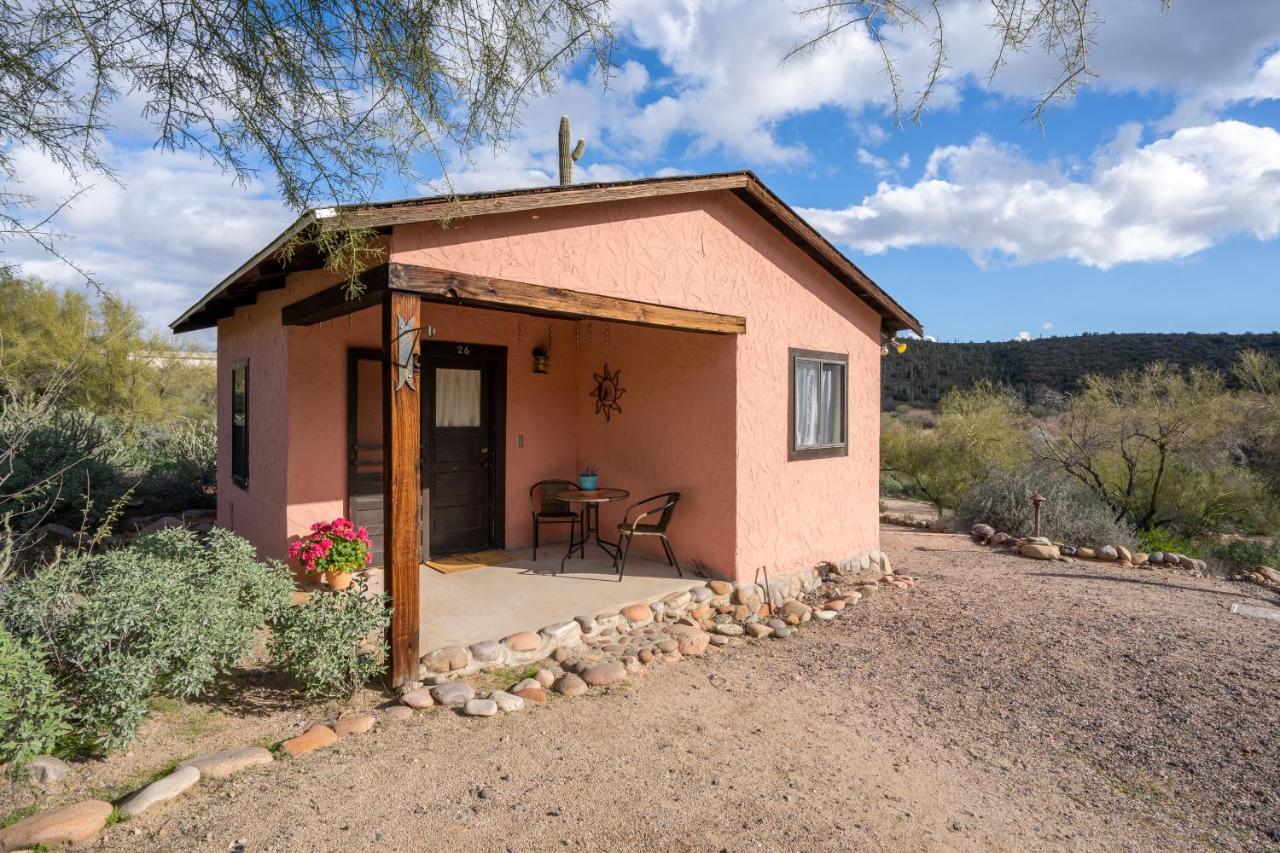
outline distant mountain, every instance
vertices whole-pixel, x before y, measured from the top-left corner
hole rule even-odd
[[[1280,333],[1252,334],[1117,334],[1113,333],[990,343],[942,343],[912,340],[905,354],[892,353],[882,358],[882,409],[891,410],[902,404],[934,409],[942,395],[951,388],[969,386],[984,378],[1007,384],[1032,403],[1039,389],[1046,388],[1065,393],[1079,389],[1081,378],[1090,373],[1113,375],[1152,362],[1162,361],[1184,367],[1203,365],[1228,373],[1240,350],[1258,349],[1280,357]]]

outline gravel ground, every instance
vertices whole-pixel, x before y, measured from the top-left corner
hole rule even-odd
[[[207,782],[167,808],[109,829],[96,846],[120,850],[419,850],[671,849],[724,850],[926,849],[1083,850],[1280,849],[1280,624],[1230,614],[1232,601],[1278,605],[1259,590],[1209,579],[1080,563],[1039,563],[986,552],[961,537],[885,531],[882,542],[899,571],[919,578],[919,588],[881,593],[828,624],[812,624],[785,641],[768,641],[659,667],[633,684],[487,721],[435,711],[233,779]]]

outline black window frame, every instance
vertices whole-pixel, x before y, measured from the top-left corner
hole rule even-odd
[[[849,375],[848,354],[795,348],[788,348],[788,435],[787,439],[788,461],[844,457],[848,455],[849,432],[848,409]],[[808,361],[821,363],[836,363],[841,365],[844,379],[841,391],[841,413],[842,441],[838,444],[815,446],[798,446],[796,432],[796,370],[798,361]]]
[[[249,480],[249,400],[250,388],[249,359],[233,362],[231,370],[231,411],[230,415],[231,445],[231,481],[242,489],[248,490]],[[243,393],[237,393],[237,375],[243,375]],[[242,417],[243,424],[237,424],[237,415]]]

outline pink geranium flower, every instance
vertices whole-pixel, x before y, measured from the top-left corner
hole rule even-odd
[[[306,572],[353,572],[372,562],[373,542],[366,528],[357,526],[347,518],[338,518],[328,522],[317,522],[311,525],[311,533],[291,543],[289,547],[290,558],[297,559]]]

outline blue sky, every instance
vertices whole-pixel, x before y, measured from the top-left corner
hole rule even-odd
[[[1109,331],[1275,331],[1280,325],[1280,3],[1180,0],[1165,14],[1154,0],[1101,1],[1093,64],[1098,76],[1079,98],[1050,112],[1043,128],[1027,119],[1031,106],[1052,80],[1053,64],[1035,50],[1019,55],[989,83],[985,73],[995,50],[986,1],[958,0],[947,4],[948,68],[919,124],[895,125],[884,67],[865,33],[850,29],[813,54],[784,62],[786,51],[813,29],[790,0],[615,0],[616,66],[607,87],[586,67],[568,68],[557,91],[535,98],[506,148],[453,159],[447,166],[452,185],[463,191],[552,183],[558,115],[566,112],[588,144],[577,178],[595,180],[750,168],[924,322],[928,333],[942,340],[990,340]],[[59,219],[73,257],[141,306],[158,329],[292,220],[266,181],[239,188],[210,164],[191,154],[166,155],[149,147],[138,103],[118,102],[111,151],[124,185],[99,183]],[[906,31],[893,36],[909,98],[921,83],[928,59],[928,32]],[[73,183],[31,151],[21,162],[27,190],[44,201],[64,195]],[[27,270],[73,287],[75,277],[37,254],[12,248]],[[429,192],[440,186],[438,167],[424,162],[421,185],[386,187],[386,198]]]

